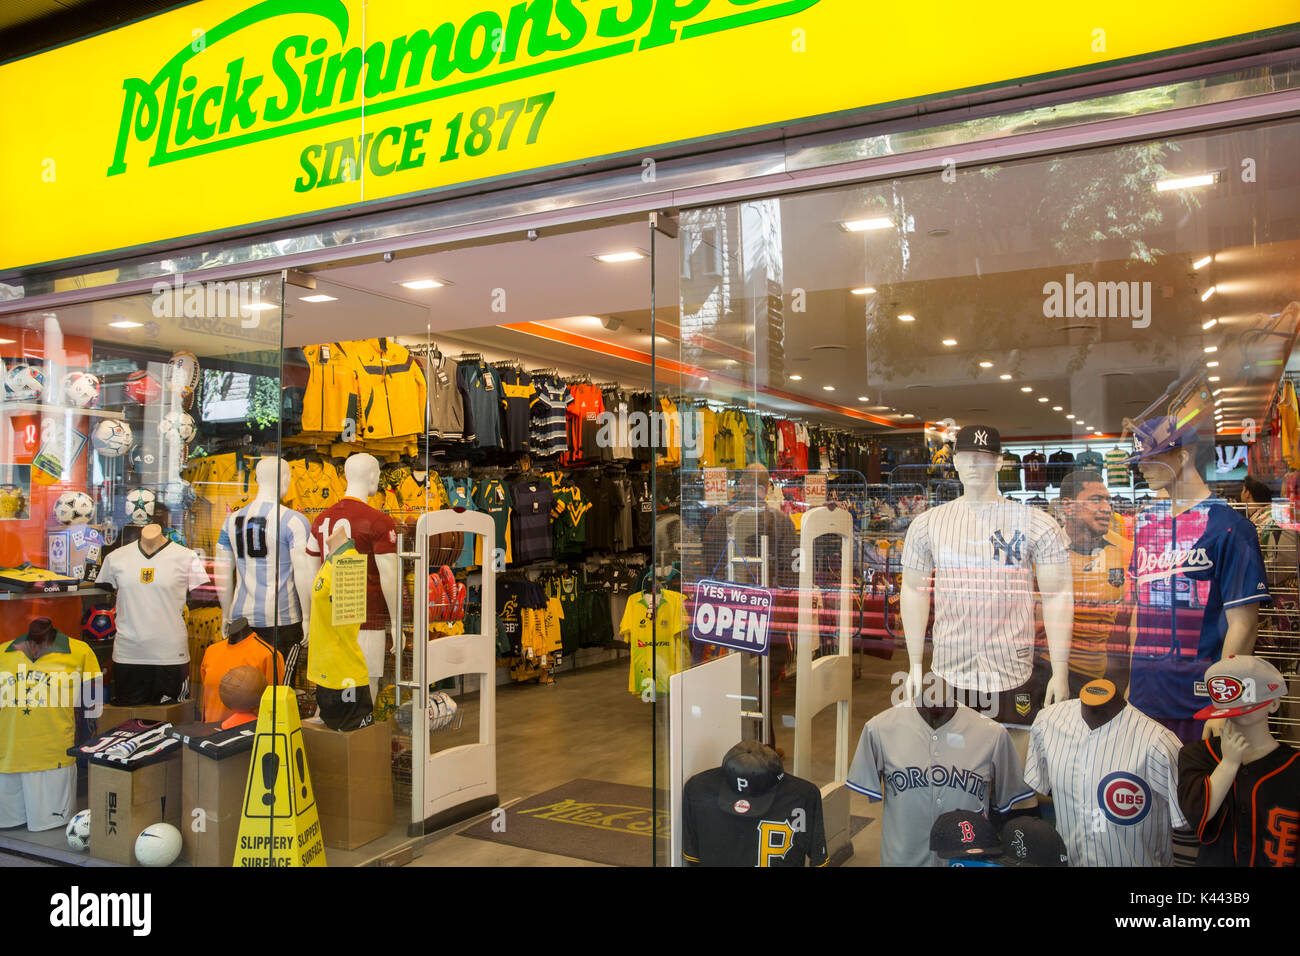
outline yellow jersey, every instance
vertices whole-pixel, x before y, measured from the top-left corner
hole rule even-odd
[[[357,436],[360,432],[360,412],[361,402],[357,368],[352,357],[339,343],[303,347],[309,366],[309,380],[303,402],[302,429],[303,433],[319,433],[337,435],[349,430],[347,422],[352,422],[351,433]]]
[[[1103,678],[1107,672],[1108,645],[1117,645],[1117,654],[1122,652],[1118,645],[1126,645],[1128,638],[1119,620],[1130,608],[1126,598],[1128,573],[1133,552],[1133,542],[1112,532],[1103,537],[1101,547],[1088,554],[1069,549],[1074,586],[1074,616],[1068,670],[1089,679]]]
[[[347,484],[332,463],[319,461],[295,460],[290,463],[291,479],[290,489],[285,502],[293,509],[304,513],[325,510],[343,497]]]
[[[658,604],[652,620],[645,592],[634,593],[628,600],[619,628],[621,634],[626,636],[631,656],[629,671],[629,693],[641,694],[647,689],[646,681],[653,678],[656,696],[667,695],[669,677],[681,669],[683,652],[681,633],[683,629],[683,599],[679,593],[666,589],[659,591]]]
[[[309,635],[307,677],[311,682],[329,689],[340,690],[350,687],[368,686],[369,674],[366,662],[358,642],[360,623],[336,626],[332,624],[332,599],[335,562],[340,556],[359,554],[352,540],[348,540],[324,559],[313,585]]]
[[[37,772],[72,765],[76,760],[65,752],[75,744],[75,707],[92,702],[82,687],[102,673],[93,650],[84,642],[56,632],[52,648],[34,662],[16,646],[26,640],[26,635],[0,646],[0,773]],[[104,702],[100,692],[98,702]]]

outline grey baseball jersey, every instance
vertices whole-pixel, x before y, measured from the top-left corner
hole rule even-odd
[[[1055,703],[1040,712],[1031,727],[1025,778],[1035,789],[1054,798],[1057,828],[1066,842],[1071,866],[1172,866],[1171,828],[1187,826],[1177,801],[1177,771],[1180,742],[1173,733],[1129,704],[1104,725],[1092,730],[1083,719],[1079,699]]]
[[[943,864],[929,849],[931,827],[940,814],[954,810],[970,810],[987,813],[991,806],[1002,812],[1034,793],[1024,780],[1021,761],[1007,731],[999,724],[961,704],[947,723],[932,729],[911,703],[894,707],[871,718],[863,729],[847,780],[848,787],[884,803],[881,864],[885,866],[938,866]]]
[[[1035,567],[1069,563],[1067,538],[1058,524],[1044,512],[1004,497],[990,502],[971,502],[962,497],[924,512],[911,521],[905,539],[902,568],[922,572],[934,571],[934,609],[932,669],[955,687],[999,691],[1016,689],[1028,680],[1033,665]]]

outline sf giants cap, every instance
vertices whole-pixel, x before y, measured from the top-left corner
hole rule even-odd
[[[719,807],[730,814],[738,816],[759,816],[771,806],[778,785],[784,776],[781,758],[774,750],[755,741],[742,741],[729,750],[724,757],[722,767],[725,784],[719,791],[718,798]]]
[[[1001,455],[1000,433],[995,428],[985,425],[968,425],[962,427],[958,432],[953,453],[967,451],[983,452],[994,455]]]
[[[1000,862],[1002,866],[1029,867],[1068,867],[1067,848],[1060,834],[1046,821],[1033,817],[1017,817],[1004,824],[1001,834],[1002,856]]]
[[[1170,416],[1160,416],[1148,420],[1137,426],[1133,436],[1133,454],[1124,461],[1127,465],[1177,448],[1196,444],[1199,438],[1197,430],[1191,425],[1180,427],[1176,419]]]
[[[969,857],[996,857],[1002,854],[1002,843],[997,832],[989,821],[980,813],[967,810],[959,810],[945,813],[939,816],[933,825],[930,834],[930,850],[943,859],[957,859]]]
[[[1206,691],[1212,701],[1194,715],[1195,719],[1215,719],[1247,714],[1266,706],[1286,693],[1286,682],[1283,676],[1271,663],[1256,656],[1230,655],[1209,666],[1205,674]]]

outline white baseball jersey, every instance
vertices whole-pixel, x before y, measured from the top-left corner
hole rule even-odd
[[[234,554],[237,581],[230,613],[231,620],[244,616],[254,628],[301,622],[302,614],[297,593],[293,585],[292,551],[307,546],[310,536],[310,521],[299,512],[268,501],[257,500],[227,516],[220,531],[219,545]],[[275,508],[279,511],[278,522],[274,516]],[[278,594],[278,621],[276,603]]]
[[[1172,866],[1171,828],[1187,826],[1177,801],[1177,771],[1180,742],[1172,732],[1128,704],[1109,721],[1093,731],[1083,719],[1079,699],[1055,703],[1040,712],[1031,728],[1025,778],[1036,790],[1053,796],[1057,827],[1065,841],[1071,866]]]
[[[130,664],[169,665],[189,662],[187,630],[182,614],[188,592],[209,582],[210,578],[201,561],[194,551],[168,540],[153,556],[145,555],[138,541],[118,548],[106,557],[97,577],[97,583],[116,587],[117,632],[113,649],[113,661]]]
[[[1034,794],[1023,778],[1021,761],[1006,728],[961,704],[950,719],[938,728],[931,728],[912,703],[892,707],[866,722],[846,782],[851,789],[884,802],[881,859],[882,866],[940,866],[945,864],[930,851],[930,830],[939,816],[951,810],[971,810],[987,814],[991,806],[1002,812]]]
[[[905,537],[902,568],[922,572],[934,571],[933,670],[954,687],[998,691],[1017,689],[1029,678],[1033,664],[1035,567],[1069,563],[1067,538],[1057,523],[1044,512],[1004,497],[988,502],[972,502],[963,497],[923,512],[912,520]]]

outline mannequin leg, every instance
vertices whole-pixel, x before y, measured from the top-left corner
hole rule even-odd
[[[359,630],[358,635],[358,642],[367,664],[371,696],[372,700],[377,699],[379,679],[384,674],[384,659],[386,647],[386,632],[382,630]]]

